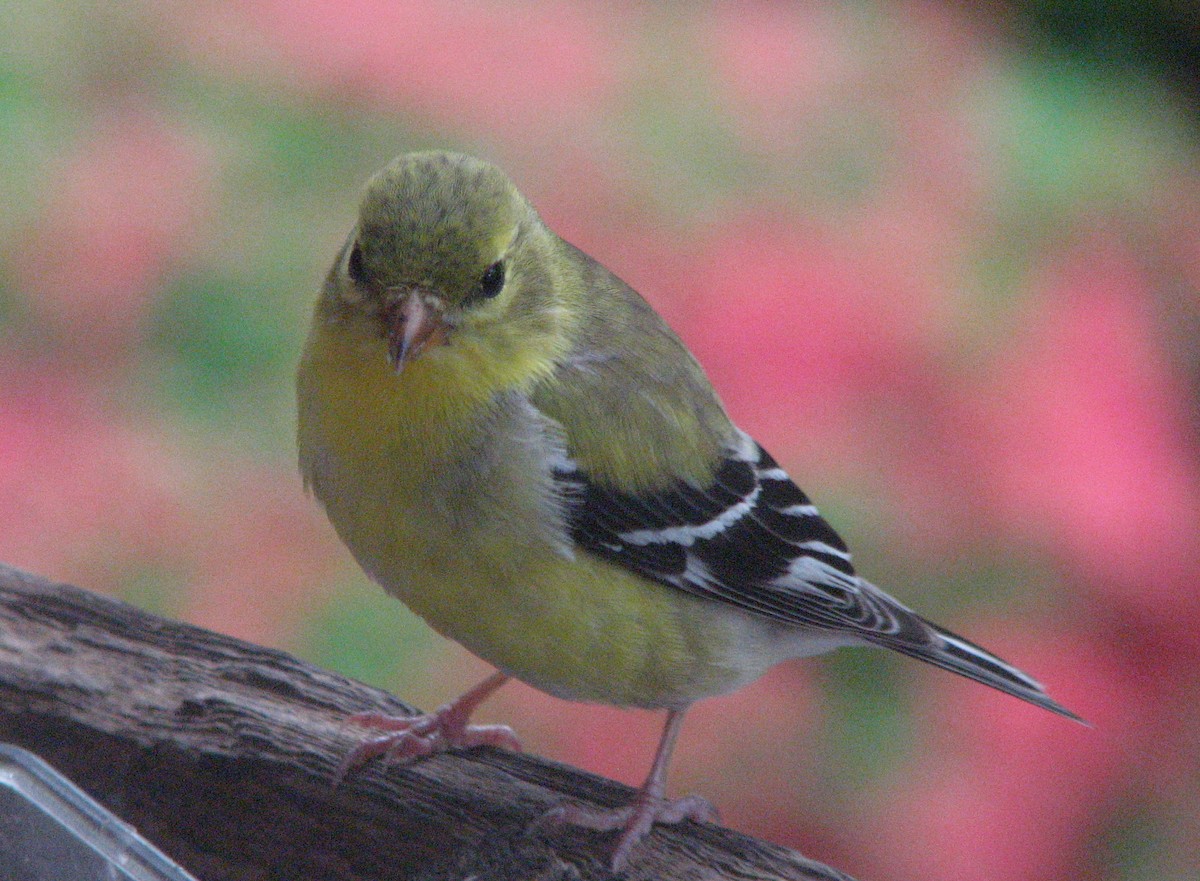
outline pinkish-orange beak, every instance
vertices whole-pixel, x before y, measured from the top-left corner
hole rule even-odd
[[[443,308],[435,297],[420,290],[413,290],[403,295],[388,311],[388,352],[390,361],[397,372],[401,372],[406,364],[414,360],[427,348],[448,343],[448,326],[444,319]]]

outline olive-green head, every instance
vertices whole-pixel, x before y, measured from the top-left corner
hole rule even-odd
[[[369,181],[362,200],[357,223],[329,274],[322,305],[327,314],[370,319],[388,346],[388,354],[397,370],[419,358],[470,358],[479,361],[520,359],[522,348],[544,350],[561,331],[562,311],[553,265],[562,243],[544,226],[531,206],[501,170],[471,156],[448,152],[421,152],[401,155]]]

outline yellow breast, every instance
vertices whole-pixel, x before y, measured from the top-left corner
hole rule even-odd
[[[316,324],[308,342],[298,376],[300,461],[305,478],[341,537],[368,574],[438,630],[496,666],[548,692],[569,698],[639,706],[672,706],[741,686],[775,660],[766,626],[742,614],[655,583],[582,551],[572,553],[561,524],[545,524],[546,492],[527,444],[497,453],[487,445],[504,442],[495,425],[479,423],[482,401],[450,388],[455,380],[433,361],[417,359],[399,377],[387,364],[383,341],[350,324]]]

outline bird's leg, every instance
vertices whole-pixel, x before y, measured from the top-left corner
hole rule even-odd
[[[609,809],[563,803],[551,809],[543,818],[547,822],[568,823],[600,831],[623,829],[615,847],[611,865],[614,872],[621,871],[635,847],[650,831],[655,822],[673,824],[689,819],[705,822],[715,822],[719,816],[715,807],[704,798],[695,795],[672,800],[665,797],[665,786],[668,767],[687,707],[669,711],[664,729],[650,773],[629,806]]]
[[[400,761],[410,761],[455,747],[465,748],[488,745],[520,751],[521,746],[513,730],[505,725],[468,725],[469,718],[478,706],[510,678],[506,673],[497,672],[455,699],[441,706],[431,713],[408,716],[393,716],[377,713],[362,713],[349,716],[350,722],[385,733],[371,737],[353,749],[342,762],[338,774],[338,780],[351,770],[374,757],[385,754]]]

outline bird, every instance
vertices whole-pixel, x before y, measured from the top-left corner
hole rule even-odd
[[[323,283],[296,375],[299,471],[364,573],[435,628],[496,668],[482,683],[430,713],[402,717],[360,713],[352,719],[372,732],[348,755],[343,772],[382,754],[407,762],[443,750],[484,745],[520,749],[511,727],[469,723],[474,709],[512,677],[567,700],[667,711],[650,772],[630,804],[609,809],[563,802],[549,810],[545,820],[618,833],[612,852],[612,869],[623,869],[654,824],[716,819],[714,806],[700,797],[666,798],[667,769],[686,711],[698,700],[739,689],[779,662],[852,646],[880,646],[969,678],[1067,718],[1082,721],[1018,668],[911,610],[857,573],[845,542],[773,457],[732,421],[700,364],[649,303],[605,267],[552,231],[500,167],[448,150],[404,153],[368,180],[355,221]]]

